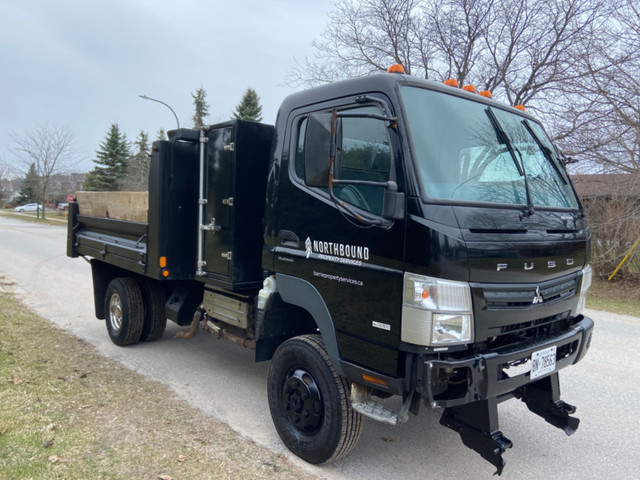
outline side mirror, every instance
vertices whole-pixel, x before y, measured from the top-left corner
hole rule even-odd
[[[312,113],[308,118],[304,145],[305,159],[304,163],[305,169],[305,184],[314,187],[328,187],[330,164],[330,159],[332,148],[332,138],[331,131],[332,113]]]
[[[395,220],[402,220],[405,215],[405,194],[402,192],[398,192],[398,188],[395,182],[390,181],[384,191],[383,197],[382,216],[383,218]]]

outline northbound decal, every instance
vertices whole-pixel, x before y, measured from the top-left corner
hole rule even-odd
[[[348,245],[340,243],[312,240],[308,236],[305,242],[306,259],[313,254],[318,254],[321,259],[336,261],[340,263],[353,263],[353,260],[359,264],[363,261],[368,261],[370,257],[369,247],[354,245]],[[347,259],[347,262],[342,261]]]

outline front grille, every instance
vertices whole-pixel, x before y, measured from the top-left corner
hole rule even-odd
[[[475,337],[479,348],[499,348],[531,342],[566,331],[576,320],[570,315],[577,303],[581,276],[578,272],[539,283],[500,284],[490,283],[477,283],[471,285],[474,305]]]
[[[537,305],[547,305],[573,297],[577,291],[577,276],[568,280],[565,278],[543,283],[539,285],[531,284],[514,286],[486,287],[483,290],[486,308],[489,310],[510,310],[527,309],[532,308]]]

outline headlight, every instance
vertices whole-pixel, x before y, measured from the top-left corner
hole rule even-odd
[[[402,341],[413,344],[428,346],[453,345],[471,343],[473,339],[472,312],[471,292],[468,283],[423,276],[409,273],[405,273],[401,336]]]
[[[592,282],[592,269],[589,264],[582,271],[582,281],[580,291],[580,295],[578,303],[576,310],[576,315],[582,313],[586,305],[586,300],[587,294]]]

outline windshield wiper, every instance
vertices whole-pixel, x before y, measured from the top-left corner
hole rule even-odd
[[[526,119],[521,121],[528,132],[534,140],[544,155],[547,160],[552,166],[556,173],[562,180],[565,185],[567,184],[567,180],[565,178],[562,174],[558,166],[554,161],[551,155],[551,151],[548,147],[544,145],[540,139],[534,131]]]
[[[490,108],[486,108],[485,112],[489,118],[497,136],[499,142],[505,145],[517,169],[519,174],[523,177],[527,204],[526,208],[521,218],[531,216],[535,213],[533,204],[530,193],[528,179],[521,152],[514,147],[510,139],[492,110]],[[516,151],[521,160],[519,162],[516,156]]]

